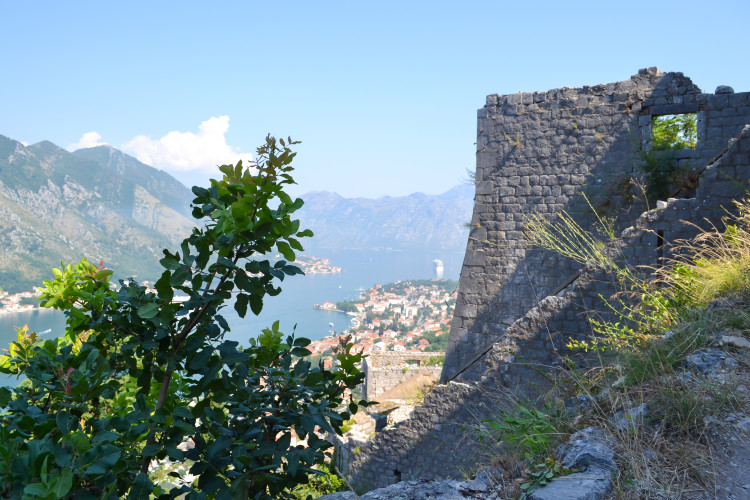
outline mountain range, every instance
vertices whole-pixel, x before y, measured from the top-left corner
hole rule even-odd
[[[110,146],[99,146],[70,152],[47,141],[27,146],[0,134],[0,289],[12,292],[27,290],[51,277],[51,268],[59,266],[61,261],[73,264],[83,257],[97,263],[101,260],[121,278],[133,276],[154,280],[160,275],[161,248],[174,248],[190,231],[194,224],[190,214],[191,191],[167,173],[149,166]],[[433,249],[464,251],[468,231],[462,225],[470,220],[473,203],[473,187],[458,186],[440,196],[417,193],[405,197],[359,198],[348,199],[331,192],[312,192],[302,196],[306,203],[298,214],[303,227],[312,229],[317,236],[305,242],[307,250],[320,252],[321,257],[328,249],[393,249],[400,250]]]
[[[173,247],[187,235],[194,225],[189,213],[190,190],[167,174],[144,164],[111,147],[101,146],[71,153],[47,141],[28,146],[4,136],[0,136],[0,282],[0,288],[9,291],[27,290],[51,277],[51,268],[59,266],[61,261],[74,264],[84,256],[95,262],[104,261],[105,266],[115,269],[119,277],[137,276],[142,279],[158,277],[161,248]]]
[[[344,198],[333,192],[310,192],[301,197],[306,201],[299,214],[302,225],[313,230],[315,237],[306,244],[313,251],[332,249],[354,249],[377,250],[382,249],[464,251],[468,236],[468,230],[464,225],[471,220],[474,191],[473,186],[459,185],[441,195],[430,195],[418,193],[400,197],[384,197],[376,199],[358,198]]]

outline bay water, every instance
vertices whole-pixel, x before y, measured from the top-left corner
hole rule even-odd
[[[296,335],[318,340],[333,332],[340,333],[350,326],[351,316],[342,313],[313,309],[313,305],[326,301],[335,302],[358,297],[361,292],[376,285],[415,279],[435,279],[433,260],[440,259],[444,264],[444,279],[458,280],[463,260],[463,252],[441,252],[337,250],[316,252],[315,256],[330,259],[330,265],[342,267],[342,272],[334,274],[311,274],[287,277],[281,284],[282,293],[275,297],[265,297],[262,313],[256,317],[250,310],[242,320],[230,305],[221,310],[232,330],[224,337],[248,345],[248,339],[261,333],[262,329],[270,326],[279,319],[281,331],[289,335],[296,329]],[[14,327],[28,324],[30,331],[37,331],[43,338],[53,338],[64,333],[65,317],[61,312],[42,309],[0,316],[0,348],[4,348],[16,338]],[[0,385],[15,385],[19,379],[0,374]]]

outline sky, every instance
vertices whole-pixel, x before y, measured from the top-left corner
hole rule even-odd
[[[656,66],[665,71],[681,71],[706,93],[725,83],[739,91],[750,91],[750,52],[747,48],[750,2],[738,1],[521,2],[489,1],[286,1],[158,2],[0,1],[0,134],[31,145],[44,139],[70,150],[106,143],[170,173],[186,184],[208,184],[208,178],[217,176],[219,164],[251,159],[267,134],[298,140],[293,194],[324,190],[350,197],[402,196],[415,192],[439,194],[462,182],[475,167],[476,110],[484,105],[486,96],[624,81],[641,68]]]

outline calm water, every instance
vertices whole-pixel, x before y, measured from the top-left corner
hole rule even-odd
[[[256,318],[248,309],[248,315],[241,320],[230,305],[223,311],[232,331],[225,337],[246,345],[249,338],[257,336],[264,329],[279,319],[281,331],[289,335],[297,324],[296,334],[315,340],[325,337],[331,331],[330,322],[334,325],[333,330],[340,332],[349,327],[351,317],[341,313],[311,309],[313,305],[327,301],[334,302],[358,296],[361,291],[375,285],[412,279],[430,279],[435,277],[432,261],[437,258],[444,262],[444,279],[458,280],[464,254],[456,252],[449,253],[405,252],[385,251],[379,252],[351,250],[320,253],[316,256],[330,259],[330,264],[342,267],[344,272],[336,274],[314,274],[288,277],[281,285],[282,293],[275,297],[266,297],[262,314]],[[14,327],[28,324],[31,330],[37,331],[44,337],[56,337],[64,331],[65,319],[60,312],[46,310],[35,311],[0,316],[0,348],[4,348],[15,338]],[[15,384],[17,379],[0,374],[0,385]]]

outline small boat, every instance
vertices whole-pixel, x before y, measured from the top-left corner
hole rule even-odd
[[[332,329],[334,326],[335,325],[331,322],[330,321],[329,325]]]

